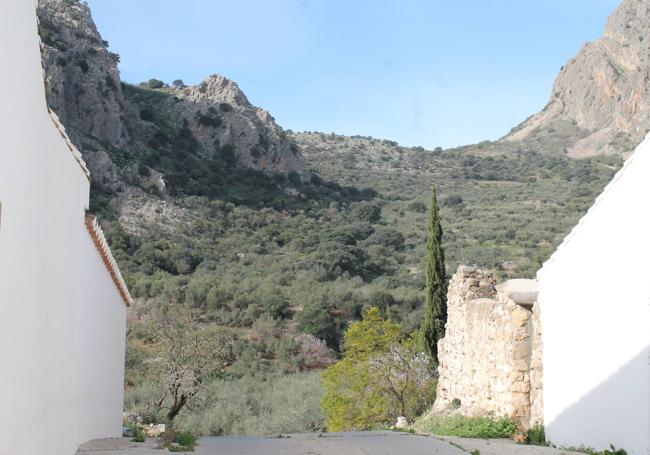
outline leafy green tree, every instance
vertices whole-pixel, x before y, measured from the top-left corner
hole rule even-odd
[[[258,289],[259,298],[258,299],[265,313],[269,314],[274,319],[278,320],[290,318],[292,314],[289,301],[284,297],[279,289],[269,286],[263,286]]]
[[[378,223],[381,219],[381,208],[374,204],[361,204],[356,210],[356,212],[358,219],[372,223]]]
[[[165,87],[165,83],[163,81],[153,78],[151,79],[150,79],[145,83],[147,88],[152,89],[161,89],[161,88]]]
[[[403,416],[412,421],[418,416],[430,408],[435,400],[436,383],[433,378],[434,366],[431,357],[421,351],[417,338],[412,337],[399,343],[390,346],[388,352],[373,357],[370,362],[371,374],[375,381],[374,386],[384,394],[389,400],[389,407],[394,414],[398,411],[393,417]]]
[[[386,315],[390,309],[390,307],[396,304],[396,302],[392,294],[386,291],[381,290],[379,291],[375,291],[370,297],[371,306],[379,308],[384,311]]]
[[[310,304],[304,307],[302,312],[298,313],[297,320],[299,330],[323,340],[332,348],[336,348],[339,340],[337,333],[336,325],[332,317],[326,309],[317,304]]]
[[[436,363],[438,362],[437,342],[445,336],[445,326],[447,319],[447,284],[444,253],[442,247],[442,229],[440,223],[436,191],[435,186],[432,191],[432,201],[428,220],[426,277],[424,313],[421,328],[421,332],[424,347]]]
[[[363,320],[351,324],[345,335],[345,351],[342,360],[327,369],[322,375],[324,392],[321,403],[329,431],[356,430],[371,429],[383,424],[392,424],[398,416],[404,415],[412,419],[432,404],[435,392],[431,361],[429,357],[418,351],[416,342],[412,339],[401,341],[401,326],[382,318],[380,310],[374,307],[365,312]]]

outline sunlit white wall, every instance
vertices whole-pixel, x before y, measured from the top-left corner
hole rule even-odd
[[[47,113],[36,24],[35,3],[31,0],[1,0],[0,5],[0,86],[4,88],[0,105],[0,391],[0,455],[73,455],[80,443],[97,436],[119,436],[122,404],[125,308],[92,243],[83,221],[89,197],[89,180]]]
[[[650,449],[650,380],[649,371],[650,321],[650,140],[646,139],[592,208],[538,274],[540,285],[539,297],[543,335],[544,416],[548,439],[558,446],[586,446],[602,450],[611,444],[626,449],[630,455],[646,455]]]

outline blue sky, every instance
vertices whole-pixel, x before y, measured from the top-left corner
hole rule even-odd
[[[617,7],[619,0],[88,0],[101,33],[111,44],[111,50],[120,54],[122,80],[135,83],[155,77],[170,82],[177,78],[195,84],[214,72],[235,80],[253,103],[270,111],[282,127],[299,131],[312,130],[393,139],[406,146],[448,147],[497,138],[547,103],[554,79],[563,64],[579,50],[583,43],[601,36],[608,16]]]

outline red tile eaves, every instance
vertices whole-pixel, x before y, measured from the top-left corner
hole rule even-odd
[[[113,256],[100,226],[95,216],[86,213],[85,220],[85,224],[90,235],[101,257],[103,262],[106,267],[126,306],[131,306],[132,299],[115,260]]]

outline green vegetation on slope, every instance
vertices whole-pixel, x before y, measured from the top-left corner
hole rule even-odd
[[[105,149],[112,160],[88,160],[95,165],[91,207],[102,219],[114,251],[137,302],[130,317],[127,366],[127,409],[141,411],[147,420],[174,419],[175,424],[206,434],[272,433],[321,429],[324,421],[317,404],[321,389],[317,372],[330,365],[342,351],[342,333],[370,307],[379,307],[383,318],[400,326],[399,340],[420,326],[425,283],[427,206],[431,186],[438,188],[447,270],[452,273],[458,264],[466,263],[495,268],[502,277],[532,276],[620,165],[614,157],[574,161],[563,157],[567,147],[588,134],[566,119],[542,127],[522,143],[488,142],[449,151],[400,148],[395,142],[320,134],[287,135],[253,111],[241,118],[237,103],[186,103],[162,81],[153,78],[139,87],[123,84],[123,100],[115,68],[120,56],[108,52],[90,19],[75,1],[64,1],[39,12],[49,96],[75,142],[84,153]],[[186,315],[206,346],[228,347],[208,365],[195,365],[211,355],[202,349],[200,359],[187,350],[176,356],[156,331],[157,312],[164,309],[177,320],[169,328],[183,334]],[[313,174],[268,175],[238,166],[237,157],[252,156],[251,162],[276,159],[269,138],[272,132],[294,156],[302,148]],[[632,145],[630,138],[619,134],[609,146],[623,151]],[[198,90],[205,94],[209,84],[205,80]],[[114,134],[124,126],[129,134]],[[237,88],[230,95],[244,98]],[[252,141],[236,141],[250,134]],[[94,118],[93,126],[82,117]]]
[[[403,148],[391,142],[361,137],[347,137],[315,133],[300,133],[292,137],[301,145],[309,165],[324,178],[335,181],[342,185],[351,184],[376,190],[382,203],[383,219],[416,245],[410,258],[412,264],[423,268],[426,242],[425,212],[429,203],[431,187],[436,186],[440,204],[440,217],[444,234],[443,244],[449,273],[454,273],[458,264],[471,264],[493,268],[503,277],[532,277],[588,208],[622,163],[621,157],[603,157],[575,160],[548,151],[544,153],[519,148],[507,143],[491,143],[445,151],[428,151],[421,148]]]
[[[202,403],[189,413],[184,414],[178,422],[179,427],[190,429],[204,435],[252,434],[257,435],[274,435],[284,433],[325,431],[325,422],[319,407],[321,392],[320,378],[318,373],[296,373],[287,375],[273,375],[268,377],[250,376],[235,380],[220,380],[209,383],[200,398]]]
[[[466,151],[431,151],[403,149],[390,142],[371,154],[374,141],[351,143],[349,138],[320,135],[294,135],[314,171],[310,177],[271,176],[237,167],[227,154],[197,149],[193,138],[168,104],[174,99],[166,94],[125,86],[128,99],[156,127],[145,131],[137,121],[130,126],[134,137],[149,138],[147,147],[129,156],[112,153],[121,169],[143,168],[131,184],[139,186],[148,200],[164,200],[174,211],[166,222],[118,218],[108,195],[94,188],[93,205],[105,220],[112,220],[106,232],[132,293],[138,303],[129,334],[129,360],[127,364],[127,409],[141,410],[153,420],[161,417],[149,404],[153,396],[149,348],[150,341],[144,334],[152,309],[166,304],[180,312],[198,313],[202,322],[230,329],[236,339],[233,363],[226,368],[224,378],[215,379],[238,389],[241,380],[272,387],[283,373],[308,378],[311,372],[327,366],[341,349],[342,333],[370,307],[379,307],[383,316],[400,325],[403,335],[412,333],[421,323],[425,279],[427,207],[432,184],[438,188],[447,267],[452,272],[460,262],[493,267],[503,276],[532,276],[609,180],[619,163],[614,158],[572,159],[521,151],[499,156],[475,156]],[[279,431],[282,425],[269,416],[267,427],[255,429],[257,420],[265,417],[264,406],[250,405],[250,412],[226,425],[201,426],[203,434]],[[316,403],[297,394],[285,402],[285,412],[314,417],[294,420],[304,426],[286,423],[288,431],[310,431],[323,421]],[[201,417],[239,406],[233,394],[225,393],[218,401],[198,400],[181,411],[178,422],[197,422]],[[169,185],[165,196],[147,182],[149,168],[162,173]]]

